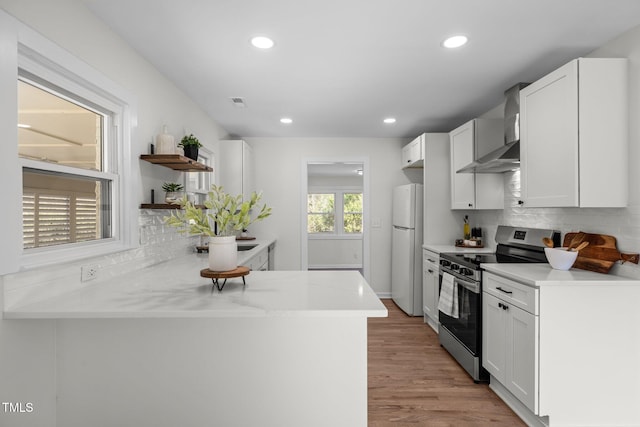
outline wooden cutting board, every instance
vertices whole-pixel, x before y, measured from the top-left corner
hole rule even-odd
[[[618,251],[615,237],[608,235],[579,232],[577,233],[567,233],[564,238],[563,247],[575,247],[584,241],[589,242],[589,245],[580,251],[573,268],[577,268],[606,274],[617,261],[639,264],[640,254],[623,254]]]

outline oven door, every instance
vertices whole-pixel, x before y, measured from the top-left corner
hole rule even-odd
[[[444,327],[464,345],[475,356],[480,356],[481,313],[481,294],[480,283],[454,276],[454,285],[457,286],[458,296],[459,316],[457,319],[449,316],[441,311],[439,313],[440,326]],[[442,285],[442,271],[441,269],[440,280],[440,289]]]

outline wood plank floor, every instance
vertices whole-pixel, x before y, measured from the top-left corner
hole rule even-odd
[[[437,334],[423,322],[422,317],[409,317],[389,299],[382,300],[390,313],[388,318],[369,318],[368,323],[368,427],[425,426],[433,427],[456,426],[504,426],[526,426],[511,409],[484,384],[477,384],[438,343]]]

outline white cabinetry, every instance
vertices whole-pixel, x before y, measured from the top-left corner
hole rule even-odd
[[[422,167],[424,158],[424,149],[425,133],[416,138],[410,143],[403,147],[402,152],[402,168],[413,167]]]
[[[574,60],[521,90],[521,180],[522,202],[525,207],[623,207],[627,205],[628,181],[628,91],[627,60],[614,58],[580,58]]]
[[[451,209],[504,209],[504,184],[503,175],[499,173],[456,173],[456,171],[468,165],[476,159],[500,147],[504,142],[502,120],[496,119],[474,119],[457,128],[450,132],[451,168]]]
[[[243,140],[225,140],[220,141],[219,172],[220,183],[224,188],[227,193],[234,195],[242,194],[245,201],[248,200],[251,194],[255,190],[254,163],[252,147]]]
[[[458,213],[450,209],[451,180],[450,167],[450,148],[449,133],[425,133],[424,138],[424,157],[423,180],[424,184],[423,243],[428,244],[438,244],[451,245],[460,234],[460,225],[461,219]]]
[[[430,325],[438,333],[439,318],[438,313],[439,283],[439,254],[423,248],[423,303],[424,321]]]
[[[264,248],[252,257],[246,262],[246,266],[251,270],[256,271],[269,271],[268,260],[268,248]]]
[[[538,346],[538,317],[536,313],[536,289],[489,273],[485,273],[483,290],[483,365],[492,376],[502,384],[533,413],[538,414],[537,350]]]
[[[530,426],[597,426],[629,425],[640,426],[640,413],[637,409],[640,398],[640,376],[635,368],[640,357],[640,346],[630,344],[628,337],[640,337],[640,313],[637,309],[637,302],[640,298],[640,282],[611,274],[607,275],[576,269],[565,272],[553,270],[546,264],[485,264],[483,276],[483,326],[482,353],[483,365],[491,375],[490,386]]]

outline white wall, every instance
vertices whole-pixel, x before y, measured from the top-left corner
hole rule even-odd
[[[606,234],[616,236],[618,243],[618,249],[622,252],[640,253],[640,188],[637,184],[640,180],[640,122],[640,46],[640,26],[620,36],[591,53],[587,57],[621,57],[629,59],[629,96],[630,100],[629,111],[630,118],[629,139],[629,203],[627,208],[524,208],[517,204],[520,194],[520,185],[519,172],[504,173],[505,187],[505,211],[469,212],[472,225],[478,224],[486,228],[490,237],[495,236],[495,227],[499,224],[557,229],[563,233],[581,231]],[[640,279],[640,268],[634,264],[627,263],[623,265],[615,265],[610,273]],[[601,178],[606,180],[607,170],[603,170]]]
[[[88,64],[133,96],[137,109],[137,125],[132,134],[133,146],[132,158],[136,158],[142,153],[147,153],[148,145],[163,123],[167,124],[171,133],[179,137],[185,132],[193,132],[210,149],[216,153],[219,139],[226,137],[226,132],[214,122],[186,96],[106,26],[92,15],[79,0],[0,0],[0,15],[5,11]],[[16,427],[25,426],[56,426],[55,344],[54,339],[55,321],[13,321],[0,319],[0,402],[33,403],[33,413],[7,414],[0,405],[0,425]],[[149,190],[153,187],[160,198],[162,182],[181,179],[180,173],[141,162],[138,182],[130,183],[138,203],[149,201]],[[0,60],[6,65],[16,53],[15,41],[19,27],[10,16],[0,16]],[[17,111],[16,105],[6,105],[16,100],[9,96],[16,86],[15,76],[0,73],[0,87],[8,87],[0,101],[0,111]],[[3,144],[7,147],[16,147],[15,115],[6,114],[12,125],[0,127]],[[10,218],[3,214],[1,224],[3,236],[19,230],[21,218]],[[59,279],[67,275],[75,280],[79,278],[78,264],[55,268]],[[4,306],[4,287],[13,277],[3,276],[0,280],[0,306]],[[3,160],[16,167],[17,148],[14,155],[2,156]],[[2,251],[9,251],[8,256],[17,260],[19,249],[8,249],[4,245]],[[135,249],[122,256],[121,260],[141,255]]]
[[[411,182],[407,175],[400,169],[401,161],[401,147],[409,141],[401,139],[349,138],[250,138],[246,140],[253,148],[256,161],[256,188],[263,191],[265,202],[274,209],[272,216],[263,221],[252,226],[252,234],[266,233],[277,237],[277,248],[275,256],[275,267],[279,270],[296,270],[301,268],[301,215],[300,186],[303,161],[314,159],[368,157],[370,168],[370,217],[372,222],[380,220],[381,228],[372,228],[370,224],[364,224],[371,230],[370,239],[371,257],[370,286],[380,295],[388,295],[390,291],[391,221],[391,196],[393,187]]]

